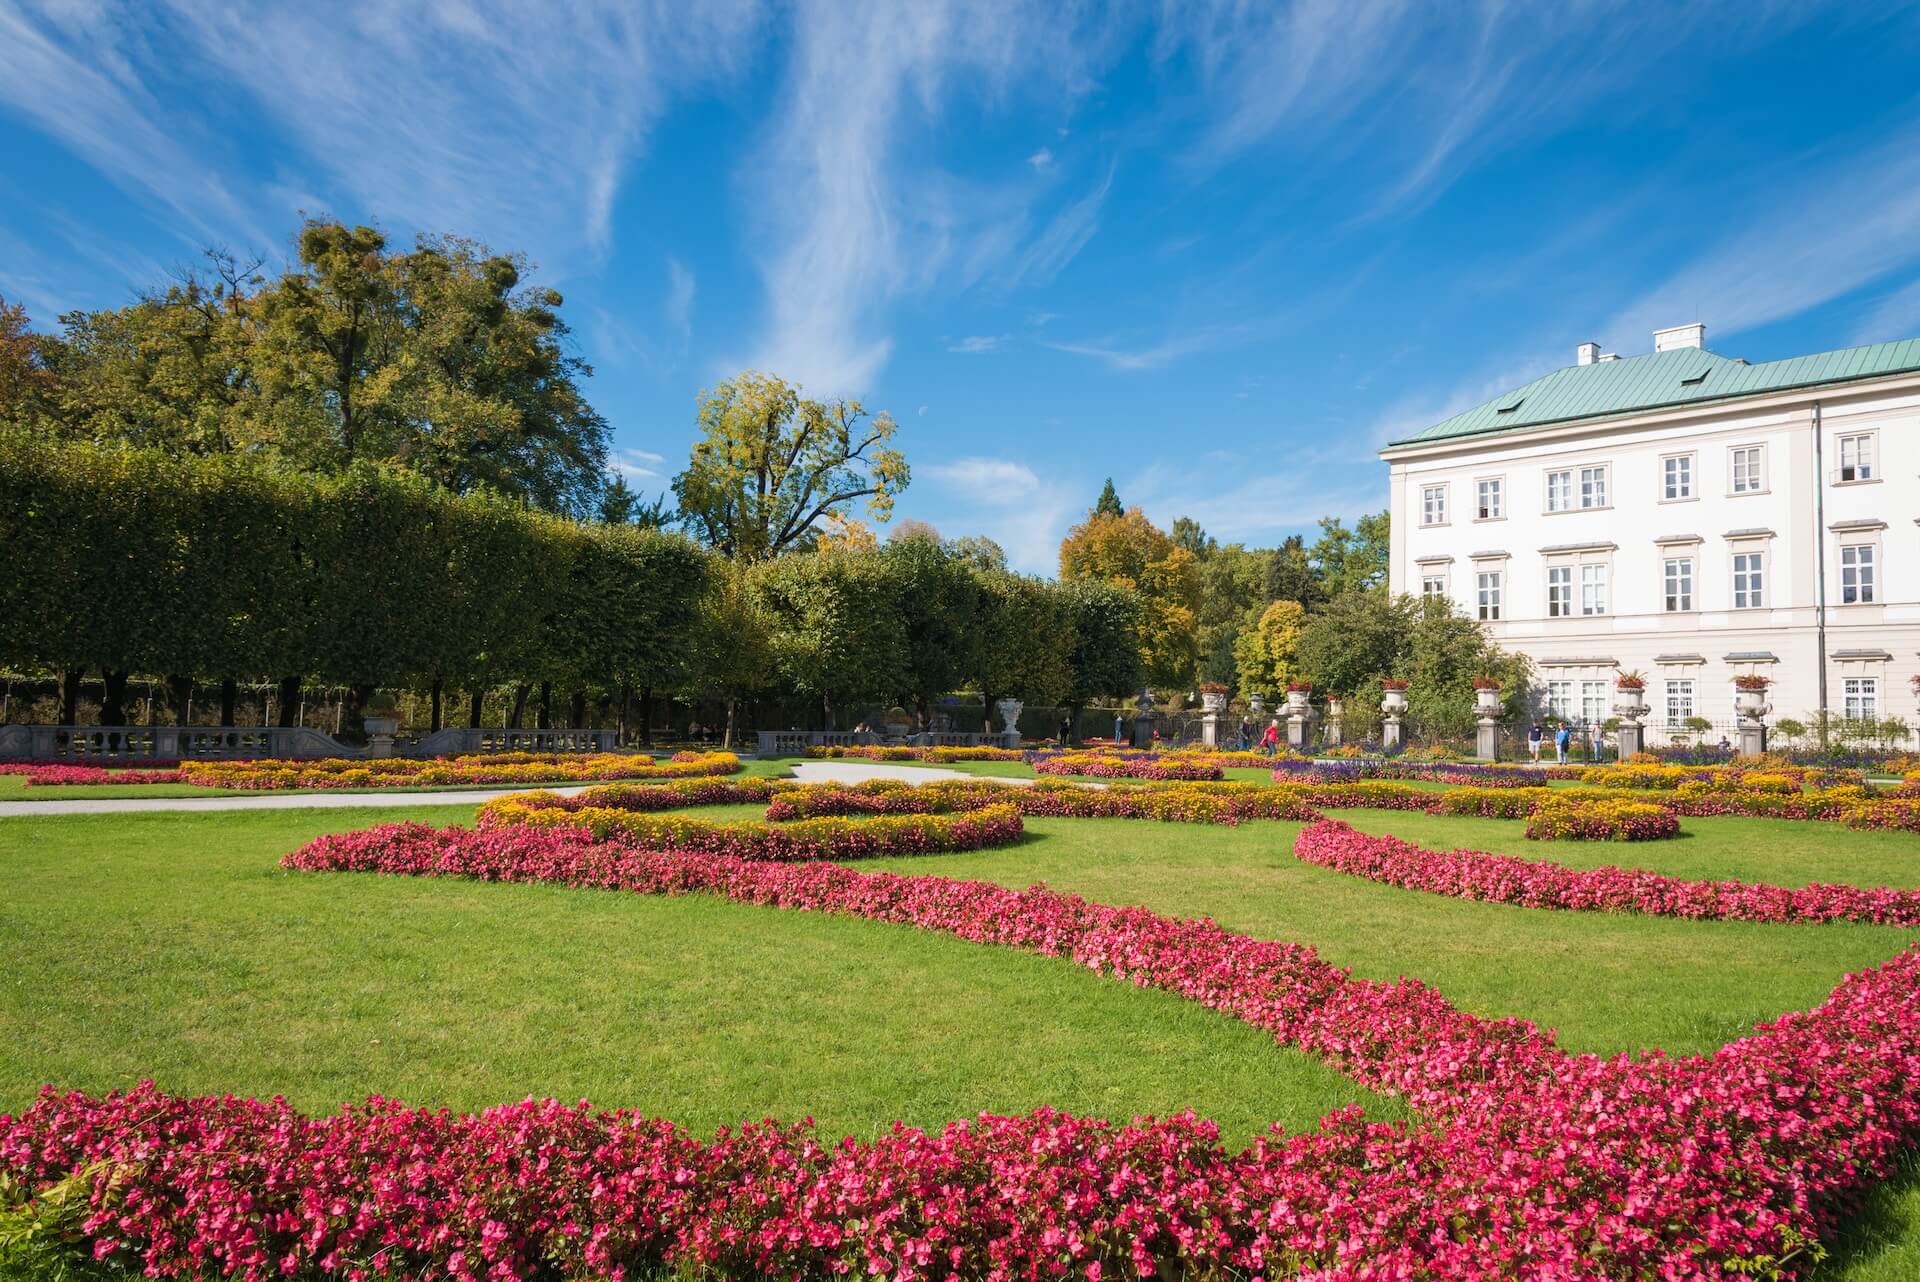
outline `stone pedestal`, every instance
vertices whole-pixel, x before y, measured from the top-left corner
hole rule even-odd
[[[1614,711],[1620,722],[1616,735],[1618,758],[1623,759],[1645,750],[1645,729],[1641,721],[1651,710],[1641,702],[1643,690],[1622,687],[1618,690]]]
[[[1476,689],[1476,756],[1482,760],[1499,761],[1500,729],[1503,710],[1500,690],[1495,689]]]
[[[388,758],[394,756],[394,735],[398,727],[397,718],[383,717],[365,717],[362,721],[368,737],[366,756],[370,758]]]
[[[1212,748],[1220,746],[1220,729],[1227,702],[1227,694],[1208,691],[1201,694],[1204,711],[1201,720],[1202,741],[1205,746]]]
[[[995,706],[1000,716],[1001,732],[1000,736],[1008,748],[1017,749],[1020,741],[1019,720],[1024,706],[1023,701],[1009,697],[997,700]]]
[[[1324,737],[1324,744],[1329,747],[1338,747],[1343,741],[1343,700],[1329,696],[1326,707]]]
[[[1737,751],[1744,756],[1757,756],[1766,752],[1767,730],[1764,719],[1772,710],[1764,690],[1754,691],[1743,690],[1736,693]]]
[[[1403,718],[1408,706],[1407,694],[1401,689],[1383,690],[1381,709],[1383,717],[1382,730],[1382,747],[1389,752],[1396,752],[1404,746]]]
[[[1149,749],[1153,746],[1154,712],[1154,702],[1150,691],[1142,689],[1137,701],[1137,710],[1133,725],[1133,743],[1136,748]]]

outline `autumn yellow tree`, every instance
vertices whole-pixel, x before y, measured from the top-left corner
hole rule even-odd
[[[1151,523],[1137,506],[1119,515],[1097,511],[1070,529],[1060,548],[1061,580],[1100,579],[1135,591],[1142,601],[1141,658],[1148,683],[1163,688],[1183,687],[1192,677],[1196,655],[1196,632],[1200,582],[1194,554]]]
[[[1277,600],[1258,611],[1257,620],[1247,620],[1235,640],[1234,650],[1240,689],[1249,694],[1258,693],[1271,699],[1277,697],[1289,681],[1298,678],[1300,641],[1305,628],[1306,611],[1298,601]]]

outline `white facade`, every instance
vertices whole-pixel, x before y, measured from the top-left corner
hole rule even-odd
[[[1918,720],[1912,679],[1920,670],[1920,372],[1390,447],[1391,585],[1396,593],[1442,592],[1470,616],[1482,617],[1501,646],[1532,657],[1541,705],[1580,721],[1609,716],[1616,672],[1637,669],[1647,677],[1649,742],[1662,744],[1688,715],[1731,728],[1735,675],[1757,671],[1772,678],[1773,717],[1809,718],[1820,707],[1823,664],[1826,707],[1835,715]],[[1581,365],[1609,359],[1582,350]]]

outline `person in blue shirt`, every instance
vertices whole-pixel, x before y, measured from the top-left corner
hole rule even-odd
[[[1125,742],[1124,723],[1122,715],[1116,711],[1114,722],[1113,738],[1117,742]]]
[[[1571,737],[1570,727],[1565,723],[1561,723],[1554,737],[1558,763],[1563,765],[1567,763]]]

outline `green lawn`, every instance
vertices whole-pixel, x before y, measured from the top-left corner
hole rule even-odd
[[[1275,1119],[1297,1129],[1348,1101],[1390,1118],[1399,1108],[1235,1022],[1174,997],[1095,978],[1067,964],[893,926],[723,903],[520,886],[279,871],[277,857],[313,834],[405,818],[464,823],[471,806],[1,820],[0,1108],[18,1107],[44,1079],[98,1091],[152,1075],[173,1090],[284,1094],[310,1110],[374,1092],[465,1109],[533,1094],[632,1106],[703,1130],[751,1116],[817,1117],[825,1135],[871,1134],[896,1117],[930,1126],[983,1109],[1014,1111],[1045,1104],[1118,1118],[1192,1106],[1241,1141]],[[1920,931],[1852,926],[1790,927],[1527,910],[1399,890],[1299,863],[1290,852],[1300,825],[1259,822],[1221,828],[1116,820],[1032,820],[1025,841],[1008,849],[860,865],[1053,888],[1182,915],[1205,914],[1258,936],[1304,942],[1365,977],[1420,976],[1465,1009],[1552,1025],[1570,1050],[1707,1052],[1764,1019],[1818,1003],[1844,973],[1885,960]],[[1685,820],[1682,840],[1626,846],[1526,843],[1519,823],[1354,810],[1339,817],[1437,847],[1466,846],[1577,863],[1631,862],[1688,875],[1920,885],[1920,840],[1817,823],[1735,819]],[[1920,1276],[1920,1174],[1911,1170],[1875,1193],[1816,1282],[1888,1282]],[[711,818],[756,818],[757,806],[687,811]]]
[[[281,872],[277,857],[313,835],[410,817],[436,823],[470,821],[471,807],[29,818],[0,821],[7,892],[0,902],[0,1109],[22,1106],[43,1080],[98,1091],[151,1077],[180,1092],[282,1093],[307,1110],[378,1092],[425,1104],[472,1108],[538,1094],[634,1107],[704,1131],[748,1118],[815,1116],[826,1135],[872,1134],[897,1117],[930,1127],[983,1110],[1022,1111],[1043,1105],[1120,1118],[1194,1108],[1243,1141],[1277,1119],[1297,1129],[1350,1102],[1386,1117],[1398,1108],[1243,1024],[1172,996],[1097,978],[1065,963],[897,926],[743,906],[701,896],[673,899],[437,880]]]
[[[183,784],[89,784],[28,787],[23,776],[0,774],[0,803],[9,801],[208,797],[261,795],[258,790],[206,788]],[[568,782],[537,785],[494,784],[456,784],[395,786],[378,788],[304,789],[275,790],[277,795],[309,795],[315,793],[394,793],[492,790],[521,787],[564,787]],[[790,774],[789,761],[742,759],[742,771],[732,777],[785,777]],[[605,781],[579,780],[573,783],[596,783]]]

